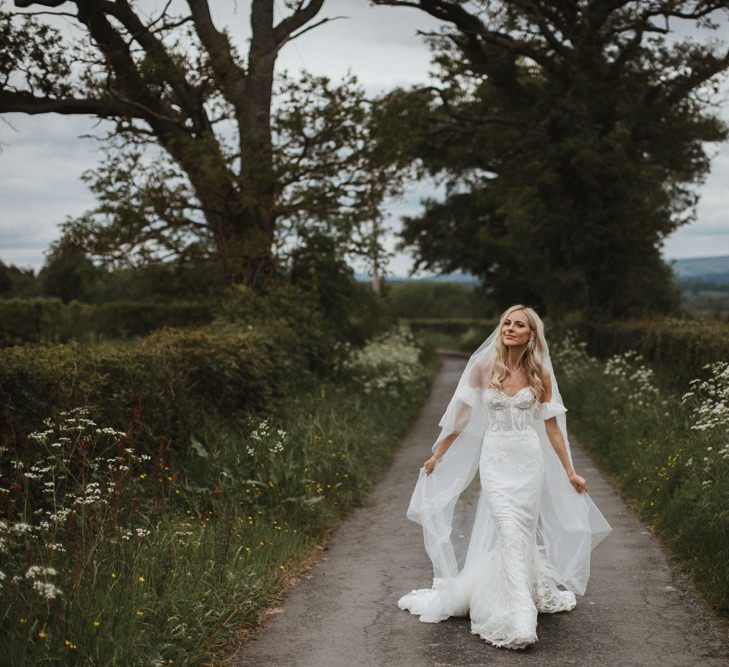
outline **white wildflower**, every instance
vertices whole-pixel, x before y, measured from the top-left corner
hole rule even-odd
[[[30,578],[34,579],[40,576],[52,576],[58,574],[54,567],[43,567],[34,565],[29,568],[25,574],[25,578],[30,579]]]
[[[30,533],[33,531],[33,527],[31,525],[24,522],[16,522],[12,527],[14,532],[19,535]]]
[[[49,582],[35,581],[33,587],[40,595],[46,599],[54,599],[62,594],[62,590],[53,584]]]

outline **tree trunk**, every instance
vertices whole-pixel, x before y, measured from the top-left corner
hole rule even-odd
[[[265,288],[274,273],[272,250],[275,227],[275,202],[276,180],[274,172],[271,127],[271,104],[275,62],[278,50],[273,31],[273,0],[253,0],[251,16],[252,35],[245,83],[247,102],[240,114],[239,129],[240,133],[241,167],[239,182],[242,206],[237,220],[230,220],[228,226],[229,243],[224,262],[231,266],[230,280],[240,279],[254,288]]]

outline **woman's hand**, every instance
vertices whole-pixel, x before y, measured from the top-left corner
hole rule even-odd
[[[438,454],[434,454],[424,462],[424,466],[426,473],[426,475],[430,475],[432,473],[437,462],[440,460],[441,456],[437,455]]]
[[[587,483],[585,479],[581,476],[574,472],[568,475],[569,480],[572,485],[576,490],[579,493],[587,491]]]

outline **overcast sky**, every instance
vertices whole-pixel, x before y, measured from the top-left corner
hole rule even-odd
[[[59,234],[58,225],[69,216],[75,216],[94,206],[94,199],[80,178],[81,173],[99,162],[98,143],[81,135],[95,132],[95,121],[91,118],[53,115],[37,116],[8,114],[0,125],[0,261],[38,269],[44,261],[44,251]],[[366,0],[327,0],[322,16],[346,16],[314,29],[283,48],[277,68],[294,73],[303,68],[338,79],[351,69],[370,93],[380,92],[397,85],[405,86],[427,81],[430,67],[429,51],[415,30],[431,30],[439,24],[420,11],[406,8],[370,7]],[[711,148],[716,155],[710,176],[700,190],[701,198],[695,223],[680,229],[667,239],[663,252],[667,259],[723,255],[729,255],[729,144]],[[228,25],[242,47],[248,34],[248,1],[214,0],[218,25]],[[388,226],[398,229],[400,216],[419,212],[419,199],[435,192],[428,182],[411,188],[402,199],[389,205],[387,211]],[[400,254],[390,263],[389,272],[405,276],[412,264],[408,255]],[[151,9],[165,4],[160,0],[150,0],[146,3]],[[723,116],[729,119],[728,103],[723,110]]]

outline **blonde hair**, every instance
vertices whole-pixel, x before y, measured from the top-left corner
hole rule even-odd
[[[523,310],[525,314],[533,336],[533,342],[525,348],[522,359],[528,382],[538,402],[545,391],[542,377],[544,369],[543,364],[543,356],[546,345],[544,334],[544,326],[542,320],[533,308],[521,304],[517,304],[508,308],[500,317],[498,329],[498,336],[496,337],[493,370],[491,378],[491,382],[496,388],[500,389],[509,372],[505,362],[507,354],[507,349],[503,342],[501,331],[505,321],[510,314],[518,310]]]

